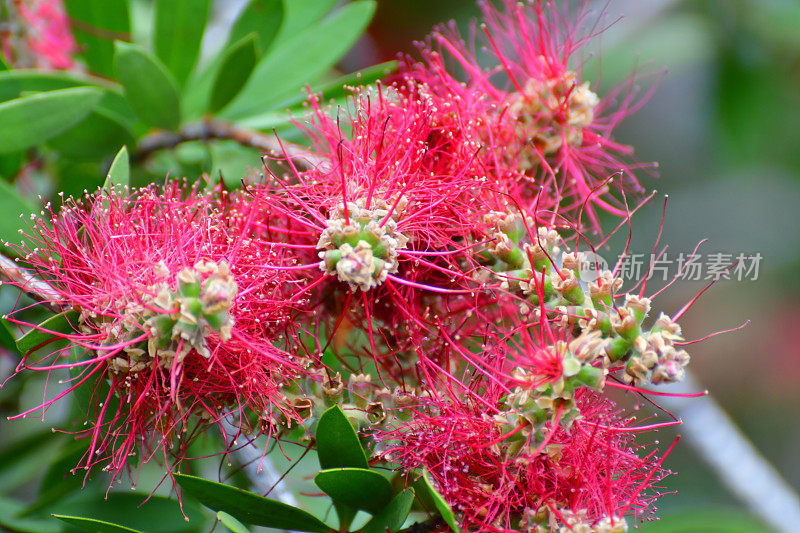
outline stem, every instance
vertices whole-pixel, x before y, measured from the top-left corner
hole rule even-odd
[[[0,278],[8,281],[19,288],[34,299],[48,306],[49,309],[55,313],[61,312],[57,309],[57,305],[62,301],[61,296],[46,282],[37,278],[17,265],[15,260],[0,254]]]
[[[231,452],[241,466],[251,483],[253,492],[260,494],[265,494],[269,492],[274,499],[286,504],[297,507],[298,502],[294,495],[279,484],[281,476],[274,468],[270,460],[262,454],[262,450],[253,442],[240,447],[235,446],[235,439],[242,437],[238,428],[226,418],[222,422],[225,434],[230,443]]]
[[[188,124],[177,131],[158,131],[142,138],[138,143],[137,150],[131,158],[135,161],[145,161],[153,152],[163,149],[171,149],[182,143],[201,140],[231,140],[243,146],[253,148],[272,155],[284,155],[306,168],[310,168],[322,163],[324,159],[314,155],[304,147],[283,141],[279,142],[277,136],[238,126],[210,118],[200,122]]]
[[[235,446],[235,439],[241,436],[239,430],[226,416],[222,421],[225,440],[230,442],[229,446],[231,453],[239,464],[250,482],[252,492],[259,494],[265,494],[269,492],[273,499],[294,507],[299,507],[299,503],[294,494],[280,484],[281,476],[275,469],[268,457],[264,457],[261,451],[253,442],[240,447]],[[285,533],[293,533],[289,530],[281,530]]]
[[[800,498],[773,467],[759,452],[714,399],[709,396],[702,398],[693,398],[664,396],[659,398],[659,403],[683,420],[683,432],[688,436],[687,440],[704,461],[709,465],[729,491],[747,505],[751,511],[777,532],[788,533],[796,532],[800,519]],[[681,394],[702,389],[696,378],[687,371],[685,380],[658,389]]]

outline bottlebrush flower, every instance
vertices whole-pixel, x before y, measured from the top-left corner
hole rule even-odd
[[[269,419],[273,410],[298,420],[280,389],[282,383],[305,373],[306,362],[275,347],[271,341],[281,339],[298,303],[291,300],[292,272],[265,268],[272,262],[281,262],[281,250],[261,242],[248,201],[222,191],[206,194],[170,182],[163,190],[153,187],[136,190],[101,190],[77,200],[68,199],[58,211],[49,209],[33,221],[26,243],[16,249],[38,277],[50,285],[58,298],[52,303],[65,309],[75,331],[55,334],[48,343],[61,339],[68,341],[67,349],[56,349],[35,362],[28,353],[19,366],[40,371],[71,370],[67,391],[18,417],[42,410],[67,393],[81,387],[93,397],[87,415],[88,429],[78,434],[92,440],[81,466],[88,468],[101,462],[116,476],[139,444],[144,462],[160,449],[166,462],[168,450],[180,459],[187,439],[196,434],[192,428],[219,422],[231,412],[244,432],[249,429],[245,409]],[[12,315],[8,320],[34,328],[47,327],[25,324]]]
[[[71,32],[67,16],[61,0],[15,0],[13,4],[19,15],[19,19],[10,28],[3,36],[3,54],[6,60],[13,64],[24,67],[36,67],[48,69],[67,70],[73,68],[75,64],[73,56],[77,51],[77,45]]]
[[[314,156],[323,162],[301,173],[287,160],[286,165],[293,170],[288,177],[271,176],[267,182],[252,188],[267,213],[276,213],[280,220],[291,220],[292,228],[274,229],[276,244],[285,243],[296,256],[296,266],[289,267],[307,276],[310,299],[323,302],[324,316],[332,318],[326,336],[343,335],[347,327],[369,339],[368,351],[396,374],[397,339],[414,343],[424,330],[436,331],[431,325],[438,303],[452,295],[472,292],[485,283],[472,274],[477,267],[473,251],[476,232],[485,209],[483,181],[467,172],[469,160],[455,166],[450,155],[431,143],[438,131],[430,118],[437,112],[423,99],[412,97],[389,86],[357,93],[345,109],[325,110],[315,98],[311,98],[312,121],[302,127],[315,146]],[[265,214],[261,224],[272,226],[269,215]]]
[[[652,518],[655,501],[661,493],[657,483],[670,473],[660,467],[665,456],[634,442],[635,429],[632,418],[621,415],[610,401],[583,387],[576,392],[575,401],[581,414],[568,429],[553,420],[544,424],[545,440],[535,441],[529,428],[519,422],[519,413],[503,406],[504,393],[501,387],[490,385],[478,388],[473,383],[470,393],[458,394],[449,387],[436,394],[429,404],[413,409],[410,420],[397,422],[396,429],[377,432],[376,437],[385,449],[384,458],[407,471],[427,470],[434,485],[457,514],[464,530],[501,532],[514,531],[627,531],[626,516],[639,520]]]
[[[560,212],[577,214],[585,208],[594,229],[599,229],[596,208],[621,216],[626,215],[625,204],[609,193],[607,184],[613,181],[624,191],[642,191],[633,173],[640,164],[631,162],[632,149],[613,140],[613,131],[621,120],[638,109],[649,94],[639,98],[633,77],[601,98],[581,76],[579,54],[590,38],[581,36],[580,30],[585,14],[571,19],[569,10],[553,2],[503,0],[497,8],[493,2],[481,2],[483,39],[475,39],[484,44],[493,65],[486,69],[470,45],[464,42],[454,25],[441,28],[432,35],[430,45],[422,49],[424,63],[407,62],[405,76],[415,80],[440,106],[449,105],[448,111],[459,117],[450,121],[462,127],[462,136],[481,148],[480,160],[490,177],[501,183],[525,205],[543,201],[542,195],[561,207]],[[455,71],[465,72],[464,83],[460,83]]]

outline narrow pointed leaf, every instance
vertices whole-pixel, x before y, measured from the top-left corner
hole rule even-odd
[[[157,56],[172,73],[179,85],[183,85],[191,72],[197,60],[203,35],[208,18],[210,6],[210,0],[157,0],[155,7],[154,40],[154,48]]]
[[[328,102],[332,100],[342,101],[351,92],[348,88],[370,85],[392,73],[398,66],[398,61],[389,61],[340,77],[334,81],[310,87],[313,93],[320,95],[321,100]],[[268,111],[236,121],[241,126],[268,131],[286,124],[290,123],[290,115],[285,112]],[[301,105],[306,102],[307,94],[299,93],[275,105],[280,109],[291,109],[294,116],[300,116],[308,111],[302,109]]]
[[[315,476],[314,480],[318,487],[331,497],[334,501],[342,503],[353,508],[364,510],[372,514],[380,512],[392,499],[393,491],[391,484],[384,476],[375,471],[357,468],[338,468],[321,471]]]
[[[114,62],[117,75],[123,87],[127,100],[140,119],[148,124],[168,129],[176,129],[180,122],[180,102],[178,89],[174,80],[162,63],[139,46],[117,41],[115,45],[115,53]]]
[[[432,500],[435,506],[446,523],[455,533],[460,533],[460,529],[454,515],[453,511],[438,491],[433,487],[428,473],[426,469],[415,485],[418,491],[424,491],[428,497]]]
[[[356,432],[339,405],[334,405],[323,413],[319,420],[316,431],[317,453],[321,469],[329,469],[343,467],[350,467],[364,469],[368,469],[368,460]]]
[[[54,514],[53,517],[66,523],[79,527],[79,528],[92,533],[142,533],[140,531],[106,521],[83,517],[71,516]]]
[[[203,509],[195,501],[185,500],[181,504],[174,498],[149,494],[145,492],[111,492],[106,496],[102,489],[99,493],[85,494],[81,497],[72,499],[56,508],[55,512],[75,517],[90,517],[95,520],[103,521],[131,529],[144,531],[148,533],[185,532],[209,531],[211,527],[204,527],[209,521]]]
[[[277,39],[278,41],[282,41],[314,25],[334,8],[341,0],[284,0],[284,20]]]
[[[374,83],[378,80],[383,79],[396,70],[399,65],[398,61],[388,61],[361,70],[356,72],[339,77],[332,81],[312,87],[312,91],[321,95],[323,100],[327,102],[332,99],[340,99],[352,92],[347,88],[362,86],[366,86]],[[302,94],[289,99],[280,103],[281,108],[290,108],[306,102],[306,97]]]
[[[0,102],[20,97],[23,92],[42,92],[81,86],[89,86],[98,85],[97,78],[64,71],[45,71],[34,69],[19,69],[0,72]]]
[[[21,237],[18,231],[28,229],[26,221],[20,215],[28,216],[33,210],[33,205],[17,193],[16,189],[10,184],[4,180],[0,180],[0,211],[3,215],[0,219],[0,239],[9,242],[18,243]]]
[[[0,531],[11,531],[23,533],[62,533],[62,528],[59,523],[49,518],[36,518],[32,519],[24,518],[19,518],[18,513],[25,507],[17,501],[8,498],[0,497]]]
[[[216,112],[225,107],[241,90],[250,76],[256,63],[257,56],[256,41],[256,34],[252,33],[236,43],[226,52],[212,87],[209,107],[209,111]]]
[[[386,507],[373,517],[360,531],[360,533],[386,533],[386,531],[398,531],[402,526],[409,514],[415,495],[413,488],[407,488],[402,491],[393,498]]]
[[[104,76],[113,76],[114,40],[130,41],[130,17],[128,0],[65,0],[64,4],[71,22],[70,26],[82,51],[81,53],[90,70]]]
[[[175,474],[175,479],[185,492],[189,494],[211,509],[228,513],[243,523],[268,527],[315,533],[333,533],[332,529],[323,522],[307,512],[283,503],[268,499],[244,490],[192,476]]]
[[[16,340],[11,327],[10,323],[0,317],[0,346],[12,352],[17,353]]]
[[[123,146],[116,155],[108,171],[106,179],[103,186],[105,188],[116,185],[125,186],[129,185],[130,179],[130,172],[129,157],[127,147]]]
[[[133,132],[114,115],[103,110],[99,105],[78,124],[47,142],[48,146],[65,156],[77,160],[91,160],[103,158],[113,153],[120,145],[134,142]]]
[[[245,526],[233,516],[223,511],[218,511],[217,516],[218,520],[224,525],[233,533],[250,533],[246,526]]]
[[[73,440],[66,445],[49,465],[39,485],[39,492],[35,501],[30,505],[18,516],[23,517],[29,516],[40,510],[53,507],[52,505],[80,491],[85,481],[83,473],[79,473],[72,470],[86,452],[87,443]]]
[[[267,50],[276,38],[284,20],[284,0],[251,0],[242,12],[232,28],[228,43],[231,44],[235,43],[254,32],[257,36],[256,46],[258,51],[262,53]]]
[[[53,332],[70,333],[74,331],[74,327],[77,323],[79,315],[76,311],[67,311],[56,315],[46,320],[39,324],[39,328]],[[32,329],[17,340],[17,347],[20,353],[25,355],[41,346],[46,342],[57,338],[54,334],[38,329]]]
[[[77,123],[87,116],[96,105],[103,93],[101,89],[90,87],[81,87],[50,91],[18,98],[0,104],[0,154],[13,152],[41,144]]]
[[[373,15],[375,8],[375,2],[371,0],[359,0],[346,5],[320,22],[276,45],[258,63],[244,88],[227,109],[226,115],[234,117],[242,117],[268,109],[314,80],[326,71],[347,52],[366,27]]]
[[[44,71],[33,69],[18,69],[4,72],[0,72],[0,101],[5,101],[20,97],[27,92],[42,92],[62,89],[88,86],[103,89],[103,95],[94,109],[103,111],[106,115],[114,117],[121,123],[130,128],[137,119],[123,95],[122,88],[118,85],[101,78],[71,72],[53,71]]]
[[[32,476],[41,472],[42,466],[41,457],[53,452],[55,445],[60,444],[60,436],[47,429],[5,443],[0,454],[0,492],[13,488],[28,481],[28,475]]]

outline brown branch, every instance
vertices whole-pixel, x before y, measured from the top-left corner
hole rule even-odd
[[[0,254],[0,278],[9,281],[29,295],[34,299],[46,305],[53,311],[57,313],[60,312],[57,308],[62,301],[61,296],[46,282],[37,278],[30,273],[22,269],[17,265],[15,260]]]
[[[201,140],[230,140],[244,146],[256,149],[271,155],[285,156],[290,158],[297,164],[306,168],[311,168],[323,162],[324,159],[309,152],[305,147],[279,140],[277,136],[238,126],[214,119],[209,119],[204,121],[187,125],[177,131],[159,131],[146,136],[139,141],[136,151],[131,158],[135,161],[142,161],[148,158],[153,152],[163,149],[171,149],[182,143]]]

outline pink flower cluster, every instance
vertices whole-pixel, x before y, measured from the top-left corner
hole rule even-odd
[[[21,365],[48,371],[71,368],[71,389],[90,390],[87,467],[100,462],[118,473],[133,450],[180,458],[192,435],[229,417],[245,432],[300,438],[330,404],[338,402],[367,439],[372,459],[402,471],[413,484],[424,472],[456,513],[463,528],[473,531],[625,531],[628,517],[650,519],[666,471],[654,445],[634,441],[636,435],[671,423],[641,425],[604,394],[609,387],[643,394],[643,387],[680,380],[689,361],[675,316],[651,316],[652,298],[624,290],[615,270],[587,270],[601,210],[626,218],[625,193],[639,192],[629,148],[612,139],[613,127],[640,104],[632,80],[601,98],[581,76],[577,54],[586,43],[564,7],[555,3],[502,1],[499,7],[484,2],[481,30],[491,65],[450,27],[434,33],[419,62],[407,57],[401,71],[383,84],[358,90],[342,107],[330,108],[311,96],[308,118],[297,123],[311,143],[308,159],[284,154],[265,161],[265,174],[236,192],[188,190],[178,184],[134,190],[100,190],[37,219],[19,253],[59,295],[54,304],[71,311],[74,331],[51,338],[69,340],[69,350],[38,350]]]
[[[48,208],[47,217],[35,220],[20,252],[41,279],[55,290],[54,305],[68,309],[64,316],[73,323],[74,333],[51,335],[37,348],[44,358],[25,357],[19,367],[50,372],[68,368],[71,374],[66,391],[20,417],[45,408],[69,392],[78,390],[90,397],[85,428],[77,433],[91,442],[81,466],[100,465],[119,474],[138,445],[144,461],[160,450],[163,460],[179,435],[194,428],[194,419],[219,425],[226,416],[245,431],[252,431],[251,422],[242,414],[244,404],[259,413],[279,410],[291,417],[295,414],[278,390],[281,381],[302,371],[304,362],[272,344],[285,331],[300,305],[291,300],[292,273],[267,268],[283,251],[260,240],[250,201],[233,201],[223,189],[204,194],[172,182],[162,189],[103,190],[76,200],[68,199],[58,211]],[[47,349],[61,338],[69,341],[68,348]],[[25,324],[16,317],[23,309],[8,317],[11,322]],[[33,327],[50,334],[47,324]],[[173,454],[179,458],[185,450],[179,447]]]
[[[70,29],[70,25],[61,0],[17,0],[12,3],[18,14],[18,19],[10,24],[10,29],[3,33],[2,46],[3,57],[10,63],[15,64],[22,62],[23,66],[49,69],[66,70],[73,68],[75,64],[73,56],[77,51],[77,45]]]

